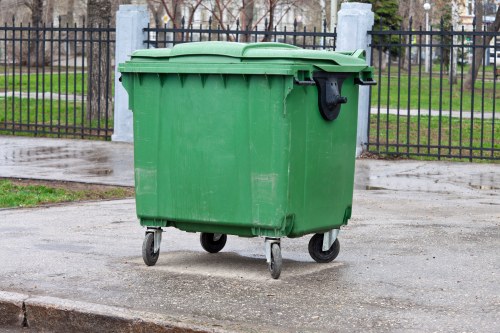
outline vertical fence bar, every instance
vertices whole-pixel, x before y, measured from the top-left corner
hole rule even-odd
[[[444,23],[441,18],[440,29],[440,54],[439,87],[439,106],[438,129],[438,159],[442,158],[441,157],[441,149],[442,141],[441,143],[442,135],[442,116],[443,106],[442,108],[443,102],[443,67],[444,61],[443,57],[444,51],[444,38],[443,31]]]
[[[461,71],[460,78],[461,76],[460,85],[460,101],[459,128],[459,158],[462,158],[462,150],[463,144],[462,140],[463,136],[463,103],[464,81],[464,75],[465,53],[465,32],[464,27],[462,24],[461,35],[462,39],[461,48]]]
[[[86,82],[85,77],[87,77],[87,81],[89,80],[88,63],[86,65],[86,58],[85,49],[86,37],[85,33],[87,28],[84,20],[82,26],[82,63],[81,72],[82,76],[81,80],[82,88],[81,98],[82,96],[81,106],[81,110],[80,114],[81,120],[80,119],[81,125],[81,136],[83,139],[84,135],[83,127],[85,116],[85,103],[86,97],[85,93],[86,89]]]
[[[470,123],[470,129],[469,152],[469,161],[472,162],[473,150],[473,142],[474,126],[475,92],[475,84],[472,79],[471,90],[471,100]],[[475,72],[476,56],[475,58],[476,42],[476,32],[477,32],[476,28],[475,19],[473,20],[472,43],[472,77],[475,77],[476,73]]]
[[[372,142],[370,138],[371,134],[371,121],[372,117],[371,110],[372,92],[372,88],[370,85],[369,99],[367,117],[368,115],[367,135],[367,146],[366,148],[369,153],[371,146],[371,142]],[[373,35],[372,33],[372,44],[370,50],[370,66],[373,66],[373,62],[374,48],[373,43],[374,45],[373,39],[374,41]]]
[[[409,33],[408,38],[408,74],[407,78],[408,82],[407,99],[407,127],[406,131],[407,137],[406,136],[407,150],[407,157],[411,156],[410,155],[410,136],[411,126],[410,128],[411,116],[410,112],[411,106],[411,92],[412,64],[412,51],[411,47],[412,43],[412,18],[410,17],[408,29]]]
[[[12,130],[12,134],[15,134],[15,129],[16,131],[15,124],[15,93],[16,81],[15,83],[16,77],[16,71],[15,67],[16,61],[15,44],[16,46],[15,39],[15,21],[13,16],[12,21],[12,34],[11,38],[12,54],[12,71],[11,75],[12,79],[11,106],[11,116]],[[7,49],[4,51],[7,52]],[[4,78],[7,79],[8,77]]]
[[[54,55],[53,42],[54,37],[53,35],[54,31],[54,27],[53,23],[51,23],[50,32],[50,39],[49,43],[50,47],[50,131],[52,134],[53,130],[53,64],[54,60],[53,53]]]
[[[109,104],[110,97],[109,99],[110,88],[111,64],[110,50],[111,46],[110,33],[110,27],[109,22],[107,26],[106,37],[106,76],[105,85],[106,83],[105,99],[106,103],[105,108],[105,135],[106,141],[109,137]]]
[[[62,33],[61,19],[59,16],[58,33],[58,38],[57,42],[58,48],[58,66],[57,64],[58,70],[58,100],[57,102],[58,116],[57,137],[61,137],[61,125],[62,127],[61,120],[61,62],[62,52],[61,53],[62,46],[61,32]]]
[[[69,37],[70,31],[68,22],[66,22],[66,28],[65,49],[66,53],[65,70],[65,121],[65,134],[68,135],[70,123],[69,118],[69,97],[68,99],[69,93],[69,58],[70,54],[69,45],[70,44]]]
[[[95,106],[91,101],[92,101],[94,97],[94,93],[91,85],[96,84],[91,80],[94,70],[93,58],[94,38],[94,24],[92,24],[88,27],[89,29],[89,58],[87,70],[88,98],[88,109],[86,113],[86,118],[89,129],[92,127],[92,116],[93,110]],[[82,126],[82,139],[84,136],[84,126]],[[83,118],[81,123],[84,123]]]
[[[46,23],[43,23],[42,28],[42,50],[41,54],[42,60],[41,58],[42,64],[42,123],[43,127],[42,127],[44,134],[46,131],[46,120],[45,99],[45,72],[46,60],[45,56],[46,38]]]
[[[402,33],[404,27],[400,26],[400,31],[398,35],[398,45],[396,48],[398,55],[397,85],[397,103],[396,136],[396,153],[399,154],[400,140],[400,121],[401,115],[400,116],[401,93],[401,69],[402,65],[401,60],[401,54],[403,50],[402,46]],[[389,55],[391,51],[390,49]],[[391,47],[392,49],[392,44]]]
[[[31,57],[32,53],[31,46],[31,21],[28,25],[28,34],[27,38],[28,42],[27,49],[28,47],[27,58],[27,98],[27,123],[28,125],[27,130],[30,131],[31,118],[30,115],[30,103],[31,97],[30,99],[31,71]]]
[[[378,61],[379,59],[378,66],[378,88],[377,86],[378,91],[377,102],[378,100],[377,111],[377,138],[376,140],[377,152],[380,152],[380,137],[381,133],[380,129],[381,111],[381,100],[382,78],[382,59],[383,55],[382,50],[383,37],[382,35],[378,35],[378,55],[379,53]]]
[[[453,91],[454,91],[453,87],[455,78],[454,75],[456,75],[456,70],[453,70],[454,66],[454,46],[455,48],[454,41],[455,40],[454,35],[453,26],[451,26],[450,29],[450,58],[448,69],[449,71],[449,103],[450,107],[449,120],[449,126],[448,130],[449,134],[448,149],[448,155],[451,156],[452,154],[452,138],[453,134],[452,131],[453,109]]]
[[[239,42],[239,26],[240,24],[239,19],[237,19],[236,24],[236,35],[235,33],[236,38],[235,41],[238,42]]]
[[[417,109],[417,154],[420,154],[421,140],[421,103],[422,81],[422,27],[420,24],[419,28],[419,32],[418,55],[418,86]]]
[[[498,67],[497,66],[497,59],[498,61],[497,54],[498,49],[497,47],[498,41],[497,37],[499,36],[495,34],[494,39],[494,51],[493,80],[493,97],[492,118],[492,126],[491,147],[491,158],[494,159],[495,145],[495,122],[496,102],[496,80]]]
[[[326,37],[327,27],[327,23],[326,18],[323,22],[323,49],[326,49],[327,47],[327,41]]]
[[[7,129],[7,118],[8,120],[7,113],[7,109],[8,109],[7,105],[8,101],[7,96],[8,77],[7,70],[7,40],[8,36],[7,31],[7,24],[5,21],[4,28],[4,37],[3,42],[4,40],[4,51],[5,49],[4,56],[4,76],[5,80],[4,89],[4,128]]]
[[[97,34],[98,39],[97,44],[98,42],[98,78],[99,76],[98,85],[97,108],[97,136],[100,136],[101,120],[101,101],[102,97],[101,93],[102,89],[101,84],[101,77],[102,73],[101,69],[102,65],[101,61],[102,59],[102,33],[101,24],[99,24],[98,27],[98,36]],[[90,135],[92,135],[92,128],[93,128],[92,124],[88,124],[90,125]]]
[[[487,48],[486,41],[486,28],[487,27],[483,26],[483,33],[482,42],[483,40],[481,51],[482,49],[482,74],[481,101],[481,121],[480,144],[480,154],[481,158],[483,157],[484,139],[484,124],[485,120],[484,115],[485,88],[485,76],[486,58],[485,60],[486,54],[486,46]]]
[[[316,26],[314,26],[313,31],[313,50],[316,50],[317,46],[316,48],[316,42],[317,30]]]
[[[22,71],[23,63],[23,35],[24,31],[23,27],[23,23],[21,21],[20,25],[19,54],[20,54],[19,58],[19,116],[18,114],[19,120],[19,130],[23,132],[23,128],[24,124],[22,119],[23,109],[22,104],[23,106],[23,100],[22,96],[23,90],[23,69]]]
[[[77,53],[78,55],[77,48],[77,25],[78,24],[74,23],[73,42],[74,40],[73,47],[73,120],[74,126],[73,130],[73,134],[77,133],[76,132],[77,114],[77,101],[76,103],[77,97]]]
[[[39,58],[40,30],[39,23],[35,28],[35,48],[36,46],[35,55],[36,76],[35,85],[36,83],[35,91],[36,89],[35,100],[35,137],[38,133],[39,123],[38,124],[39,116]]]
[[[431,35],[432,30],[432,26],[431,25],[430,30],[431,31],[426,31],[426,34],[430,34],[429,43],[430,44],[425,47],[427,48],[426,52],[430,52],[428,53],[430,54],[425,56],[429,59],[429,98],[428,121],[428,145],[427,154],[430,155],[431,153],[431,126],[432,112],[431,114],[432,108],[432,72],[433,68],[432,61],[432,33]]]

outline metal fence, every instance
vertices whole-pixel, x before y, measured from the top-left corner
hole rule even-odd
[[[238,19],[233,27],[229,26],[214,25],[210,18],[207,26],[200,25],[196,27],[192,25],[187,26],[183,18],[180,26],[176,27],[175,24],[172,28],[162,27],[149,27],[143,30],[147,33],[147,38],[145,42],[149,48],[171,47],[177,44],[189,42],[202,41],[222,41],[245,42],[280,42],[295,45],[304,48],[330,50],[335,50],[336,44],[336,31],[328,32],[326,19],[319,28],[315,27],[311,29],[301,25],[295,20],[293,26],[289,29],[285,26],[281,29],[276,26],[272,29],[268,29],[269,25],[267,19],[262,26],[253,28],[240,26]]]
[[[381,23],[379,29],[370,32],[372,39],[372,64],[375,68],[378,86],[372,88],[369,118],[369,128],[368,151],[373,153],[402,156],[416,156],[437,158],[480,159],[500,160],[500,121],[498,111],[497,77],[500,73],[500,33],[476,29],[472,31],[445,29],[442,22],[438,30],[431,27],[428,32],[412,27],[411,22],[407,28],[396,31],[383,31]],[[477,77],[474,83],[470,84],[471,73]],[[491,44],[486,39],[491,37]]]
[[[60,137],[95,138],[109,139],[112,133],[113,116],[112,112],[115,29],[110,27],[68,26],[37,26],[18,24],[13,21],[0,27],[0,134],[37,135]]]

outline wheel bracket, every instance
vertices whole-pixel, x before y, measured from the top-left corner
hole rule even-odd
[[[158,227],[159,228],[149,228],[146,230],[146,234],[149,233],[153,233],[154,235],[154,253],[157,253],[160,249],[161,242],[162,238],[162,232],[163,232],[162,228]]]
[[[265,249],[266,261],[269,265],[271,263],[271,259],[272,255],[271,254],[272,248],[272,244],[277,243],[279,246],[280,242],[280,238],[267,238],[266,236],[265,241]]]
[[[340,229],[332,229],[324,234],[322,247],[322,251],[328,251],[331,247],[337,238],[340,231]]]

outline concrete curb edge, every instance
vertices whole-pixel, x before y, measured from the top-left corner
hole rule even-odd
[[[100,332],[161,333],[165,332],[174,333],[180,332],[191,333],[200,332],[222,333],[227,331],[217,328],[209,327],[203,327],[178,320],[173,317],[165,318],[165,316],[153,313],[131,310],[124,308],[44,296],[30,296],[24,294],[0,291],[0,326],[28,327],[37,331],[48,332]]]

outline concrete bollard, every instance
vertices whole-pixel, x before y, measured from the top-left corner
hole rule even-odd
[[[146,5],[120,5],[119,9],[116,16],[116,38],[115,61],[115,89],[114,112],[114,132],[112,136],[112,141],[133,142],[133,124],[132,113],[128,107],[128,94],[119,81],[120,74],[117,70],[118,64],[126,61],[134,50],[146,48],[144,41],[146,37],[143,29],[147,27],[149,22],[149,13]]]
[[[366,50],[366,59],[368,64],[370,63],[371,49],[369,45],[371,42],[371,36],[367,33],[372,29],[374,22],[374,15],[371,4],[357,3],[342,3],[340,11],[338,12],[337,43],[336,51],[353,51],[357,49],[362,49]],[[358,117],[357,140],[356,155],[358,158],[365,149],[368,141],[368,119],[370,106],[369,103],[369,96],[370,92],[369,87],[360,85],[358,105]]]

